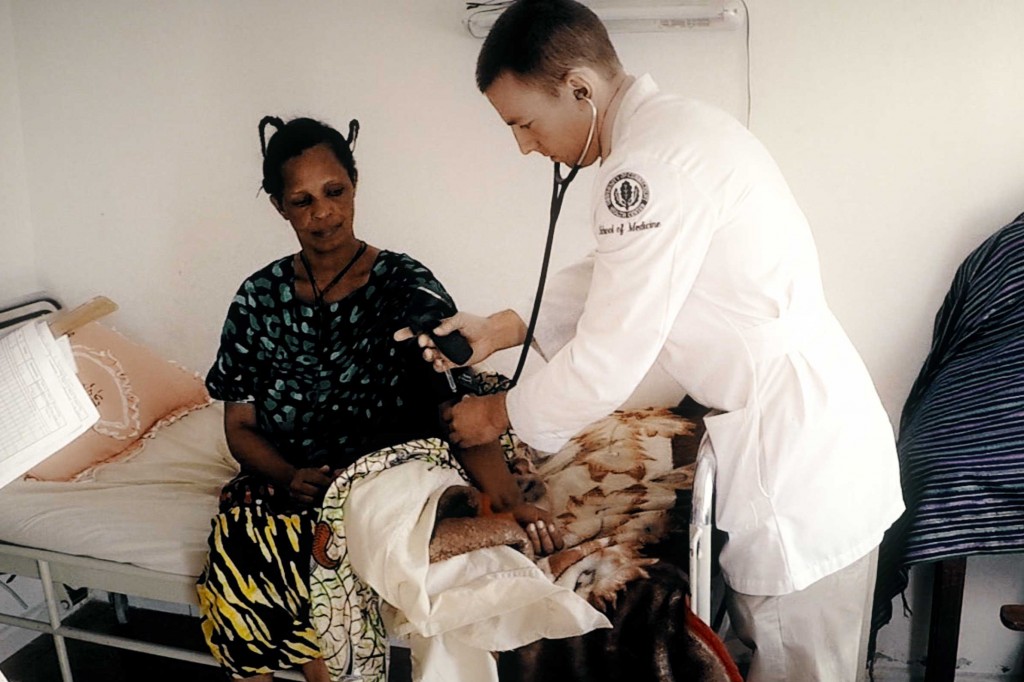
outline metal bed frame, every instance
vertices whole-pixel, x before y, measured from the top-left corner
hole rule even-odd
[[[132,565],[0,542],[0,573],[38,579],[42,586],[47,617],[46,621],[0,613],[0,624],[34,631],[50,635],[53,639],[63,682],[74,682],[65,640],[76,640],[216,667],[220,664],[208,653],[148,642],[128,637],[96,632],[63,624],[61,618],[59,593],[63,585],[109,592],[119,623],[128,623],[128,596],[198,607],[194,577],[150,570]],[[57,299],[44,293],[37,293],[0,305],[0,329],[17,325],[60,310],[61,306]],[[299,671],[285,671],[275,675],[283,679],[304,680]],[[346,682],[358,682],[358,678],[347,678]]]
[[[689,569],[691,609],[700,619],[714,628],[717,624],[712,622],[712,591],[711,587],[712,567],[712,544],[714,485],[716,467],[715,460],[709,456],[701,456],[697,461],[692,492],[691,517],[689,531]]]
[[[133,565],[0,542],[0,572],[41,580],[48,621],[0,613],[0,624],[31,630],[49,635],[53,638],[63,682],[74,682],[65,640],[76,640],[215,667],[219,665],[209,653],[153,643],[118,635],[97,632],[62,624],[58,594],[62,585],[110,592],[119,623],[127,623],[127,595],[175,604],[198,606],[194,577],[145,569]],[[689,560],[690,572],[691,610],[705,622],[711,623],[711,583],[713,495],[715,468],[713,458],[703,457],[697,461],[692,499]],[[38,293],[0,308],[0,328],[15,325],[58,310],[61,306],[55,298]],[[276,672],[275,677],[292,680],[304,680],[299,671]],[[338,682],[359,682],[360,676],[348,676]],[[21,314],[15,309],[27,307],[28,311]]]
[[[42,583],[48,622],[0,613],[0,623],[52,635],[64,682],[74,682],[65,640],[71,639],[214,666],[218,665],[211,655],[181,648],[166,646],[64,625],[61,621],[58,591],[60,584],[106,591],[119,597],[114,600],[119,622],[126,622],[126,595],[130,595],[167,602],[197,605],[194,578],[144,569],[130,565],[32,548],[0,543],[0,572],[38,579]],[[304,679],[300,676],[291,679]]]

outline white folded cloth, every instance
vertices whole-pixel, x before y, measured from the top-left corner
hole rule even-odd
[[[565,638],[612,626],[605,616],[570,589],[553,584],[527,557],[509,547],[493,547],[476,550],[430,565],[429,548],[439,497],[449,486],[466,484],[456,471],[411,460],[354,482],[344,511],[350,563],[357,576],[376,591],[388,606],[381,610],[390,639],[407,639],[412,650],[414,681],[497,682],[497,667],[491,652],[511,650],[542,638]]]

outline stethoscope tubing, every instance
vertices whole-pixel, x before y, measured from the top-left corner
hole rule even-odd
[[[553,169],[553,181],[547,237],[538,284],[530,319],[515,372],[508,386],[509,390],[517,384],[525,365],[526,359],[533,340],[546,281],[555,230],[567,189],[582,167],[582,163],[591,146],[596,128],[597,108],[589,98],[584,98],[591,106],[592,118],[587,140],[578,160],[564,179],[561,175],[559,162],[555,161]]]

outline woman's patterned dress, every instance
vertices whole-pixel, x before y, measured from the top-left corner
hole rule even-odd
[[[418,286],[432,290],[451,303],[446,291],[427,268],[405,254],[381,251],[366,284],[343,299],[318,308],[297,299],[292,255],[273,262],[243,281],[229,308],[216,361],[207,376],[207,388],[216,400],[254,404],[260,432],[296,467],[330,466],[333,471],[342,470],[364,454],[411,440],[439,435],[437,404],[445,398],[446,382],[423,362],[415,342],[396,343],[392,334],[407,323],[411,294]],[[223,492],[220,513],[213,521],[208,562],[197,584],[205,637],[216,659],[235,677],[245,677],[301,665],[321,656],[310,621],[308,577],[315,510],[298,511],[289,504],[287,495],[256,475],[244,471]]]

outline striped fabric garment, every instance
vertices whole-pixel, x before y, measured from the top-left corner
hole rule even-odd
[[[241,678],[298,667],[321,657],[317,635],[311,623],[308,570],[312,547],[315,517],[312,513],[273,514],[262,504],[250,504],[232,507],[214,517],[207,564],[197,583],[203,634],[214,657],[232,677]]]
[[[873,622],[874,633],[891,619],[891,599],[906,588],[909,566],[965,555],[1024,551],[1024,213],[991,236],[962,262],[935,320],[932,347],[902,411],[898,443],[903,488],[907,511],[887,533],[880,549]]]

